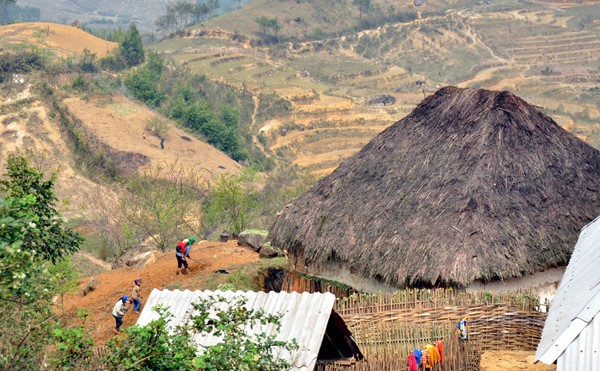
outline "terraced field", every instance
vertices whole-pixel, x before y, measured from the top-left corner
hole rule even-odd
[[[244,43],[235,42],[233,35],[240,31],[232,27],[228,30],[224,19],[217,22],[218,30],[191,31],[192,36],[158,44],[158,50],[167,52],[193,70],[252,92],[259,112],[269,111],[258,97],[262,94],[275,94],[289,103],[290,110],[271,117],[255,115],[252,123],[248,123],[254,137],[268,155],[280,161],[289,161],[311,172],[328,174],[342,161],[358,151],[374,136],[409,113],[427,95],[447,84],[512,91],[541,108],[559,123],[600,149],[600,22],[600,6],[589,2],[558,1],[522,9],[522,3],[508,0],[475,6],[471,3],[447,0],[430,0],[445,12],[406,22],[392,23],[359,32],[326,39],[290,43],[273,51],[267,48],[251,47],[252,31],[245,33]],[[372,98],[388,95],[396,99],[392,105],[369,104]]]

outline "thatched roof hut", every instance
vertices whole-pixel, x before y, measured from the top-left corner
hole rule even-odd
[[[339,280],[352,285],[357,277],[395,287],[412,286],[464,286],[476,280],[491,281],[520,276],[567,264],[580,229],[600,214],[600,152],[567,132],[536,108],[511,93],[446,87],[424,100],[413,112],[378,135],[358,153],[343,163],[331,174],[284,208],[271,226],[269,237],[273,244],[287,249],[291,262],[299,271],[320,276],[337,269]]]

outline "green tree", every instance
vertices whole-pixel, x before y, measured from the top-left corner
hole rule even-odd
[[[137,70],[128,75],[124,82],[125,86],[131,91],[134,97],[147,104],[153,107],[159,107],[161,103],[166,97],[160,90],[158,83],[156,74],[145,68]]]
[[[118,55],[123,58],[126,63],[129,67],[135,66],[141,64],[145,60],[143,44],[138,30],[134,23],[131,23],[129,28],[118,48]]]
[[[8,197],[22,198],[31,195],[35,197],[35,203],[30,206],[30,212],[37,217],[36,228],[30,229],[24,237],[23,248],[36,252],[44,260],[54,262],[67,256],[77,251],[82,241],[81,236],[69,228],[64,227],[64,222],[58,211],[54,208],[57,200],[53,190],[57,174],[52,174],[49,180],[43,180],[44,175],[38,170],[30,165],[26,156],[10,154],[8,158],[5,175],[0,181],[0,193]]]
[[[260,26],[260,31],[264,37],[271,36],[276,39],[278,34],[282,27],[277,18],[274,17],[272,18],[264,16],[260,16],[255,19],[255,22]],[[273,34],[269,35],[269,30]]]
[[[204,207],[203,222],[206,229],[210,230],[220,223],[225,223],[232,234],[237,236],[239,233],[247,228],[252,217],[257,208],[257,199],[254,191],[252,191],[251,184],[255,177],[251,170],[248,170],[239,175],[221,175],[218,179],[205,201]]]
[[[43,173],[29,166],[26,156],[10,155],[7,162],[7,170],[0,182],[0,304],[0,369],[29,369],[40,368],[45,348],[50,342],[52,330],[58,325],[57,317],[58,313],[53,309],[52,298],[64,280],[51,271],[51,262],[58,261],[77,250],[81,241],[79,235],[62,226],[62,218],[52,206],[56,199],[53,192],[54,174],[49,181],[42,181]],[[66,272],[62,277],[67,277]]]
[[[139,176],[131,178],[127,183],[128,193],[119,200],[119,219],[117,225],[122,226],[128,226],[130,235],[137,235],[139,230],[143,236],[152,238],[159,249],[164,250],[177,239],[190,225],[199,224],[192,218],[198,218],[199,210],[194,207],[195,202],[201,197],[202,186],[191,169],[183,169],[175,164],[170,166],[158,167]]]
[[[53,330],[53,338],[56,349],[52,354],[50,360],[55,369],[67,370],[70,369],[100,369],[100,366],[93,357],[95,344],[90,335],[91,330],[85,329],[85,320],[89,317],[89,313],[84,310],[80,310],[77,315],[82,320],[82,324],[68,328],[59,327]]]

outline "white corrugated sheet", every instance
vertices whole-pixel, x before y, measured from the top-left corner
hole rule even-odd
[[[585,227],[582,231],[555,297],[551,304],[542,335],[534,360],[548,364],[557,363],[557,370],[562,371],[582,370],[589,371],[600,371],[600,216]]]
[[[275,354],[276,359],[285,359],[291,364],[293,370],[314,370],[320,348],[336,297],[330,293],[323,294],[319,293],[255,292],[247,292],[195,291],[163,290],[153,289],[137,321],[137,325],[144,325],[158,318],[158,313],[151,308],[159,304],[168,308],[173,315],[173,320],[169,323],[172,327],[185,323],[191,314],[192,304],[200,298],[207,298],[213,295],[217,295],[227,298],[243,296],[247,299],[247,308],[256,310],[260,308],[269,314],[283,313],[280,321],[281,327],[277,336],[277,340],[290,341],[295,338],[300,349],[291,352],[279,349]],[[194,336],[194,341],[199,345],[199,349],[216,344],[220,340],[210,335],[203,336],[199,334]],[[260,333],[264,331],[271,336],[275,330],[274,324],[245,329],[250,334]]]

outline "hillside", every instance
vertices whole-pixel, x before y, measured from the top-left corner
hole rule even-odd
[[[158,17],[166,12],[166,6],[174,1],[167,0],[156,0],[152,1],[144,0],[89,0],[65,1],[32,0],[19,0],[18,5],[39,8],[43,20],[60,23],[71,23],[76,20],[91,28],[127,28],[131,22],[135,22],[139,29],[145,31],[151,31],[154,27],[154,22]],[[218,13],[225,13],[237,8],[244,4],[248,0],[220,0]]]
[[[95,290],[84,296],[82,292],[91,277],[86,277],[79,280],[79,289],[65,298],[64,307],[67,316],[74,316],[78,309],[85,309],[89,312],[90,316],[86,323],[86,327],[93,330],[92,334],[95,340],[102,344],[113,335],[114,319],[111,314],[112,308],[118,299],[123,295],[130,295],[134,278],[142,277],[142,295],[147,298],[153,288],[166,289],[194,290],[209,288],[216,289],[216,285],[227,280],[233,280],[241,278],[235,273],[246,264],[259,261],[258,253],[251,250],[238,246],[236,241],[230,241],[226,243],[203,241],[194,246],[191,256],[200,262],[190,261],[190,273],[186,275],[177,275],[177,263],[174,252],[159,253],[155,251],[145,267],[139,268],[123,267],[99,274],[94,276],[98,283]],[[131,310],[124,318],[124,325],[134,325],[138,317]],[[227,270],[230,274],[213,273],[222,269]]]
[[[73,116],[89,134],[88,140],[95,142],[105,153],[112,154],[121,168],[141,172],[154,169],[158,166],[178,166],[194,172],[200,179],[209,180],[217,174],[234,173],[240,169],[240,165],[224,154],[207,144],[185,134],[172,123],[165,137],[165,150],[160,150],[160,140],[145,130],[147,120],[157,114],[121,95],[117,94],[109,98],[94,98],[88,101],[75,97],[66,97],[63,102]],[[68,217],[81,217],[90,211],[86,206],[98,192],[114,195],[115,189],[90,178],[83,174],[72,153],[70,153],[71,145],[66,139],[64,128],[52,117],[48,109],[33,92],[30,81],[20,93],[4,94],[0,98],[0,137],[0,166],[4,167],[4,162],[8,153],[16,151],[30,151],[40,167],[47,172],[58,170],[57,191],[59,198],[65,201],[63,213]],[[146,133],[146,140],[142,137]]]
[[[411,2],[395,3],[386,8],[385,2],[373,1],[374,9],[361,17],[356,6],[336,7],[336,2],[256,0],[245,6],[242,10],[209,20],[200,26],[190,28],[186,37],[163,40],[155,49],[169,54],[192,70],[249,90],[255,95],[271,93],[289,102],[292,111],[270,120],[257,119],[252,133],[270,154],[282,162],[292,162],[309,171],[324,174],[328,173],[386,127],[405,116],[425,96],[446,85],[511,91],[540,107],[561,125],[596,148],[600,148],[600,136],[597,131],[600,114],[599,81],[600,43],[600,23],[592,21],[600,16],[600,6],[592,2],[555,1],[551,3],[544,1],[526,3],[510,0],[474,4],[470,2],[433,0],[417,8]],[[275,17],[282,26],[278,34],[280,44],[266,44],[256,21],[257,16]],[[395,98],[395,103],[384,105],[376,100],[383,95]]]
[[[35,22],[31,23],[20,23],[0,26],[0,48],[4,49],[9,48],[15,48],[21,46],[31,46],[43,49],[51,53],[61,57],[72,57],[80,54],[86,49],[95,54],[99,57],[103,57],[116,47],[116,43],[100,39],[76,27],[54,23],[40,22]]]

